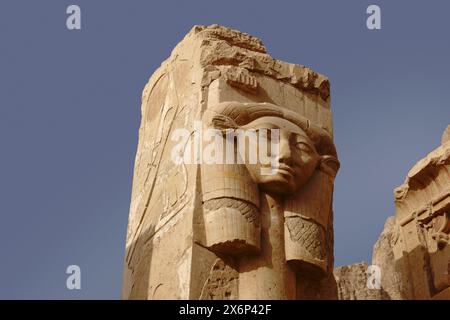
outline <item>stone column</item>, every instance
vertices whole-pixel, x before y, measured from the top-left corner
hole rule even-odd
[[[252,255],[241,258],[239,268],[239,296],[241,299],[254,300],[293,300],[296,296],[295,288],[296,284],[296,278],[295,274],[288,264],[286,258],[284,247],[284,210],[280,197],[268,195],[265,195],[261,202],[261,207],[260,211],[262,224],[261,229],[261,252],[257,255]]]
[[[292,299],[309,296],[296,294],[300,289],[296,282],[318,283],[331,274],[333,265],[333,236],[332,195],[334,179],[339,166],[333,140],[328,79],[307,67],[272,59],[259,39],[245,33],[216,25],[208,26],[195,26],[175,48],[169,58],[156,70],[143,90],[141,111],[142,115],[135,165],[126,246],[123,299]],[[281,130],[283,150],[283,166],[269,179],[258,174],[260,168],[246,163],[223,163],[205,164],[201,157],[209,148],[203,144],[205,130],[214,129],[224,134],[230,130],[252,130],[266,127]],[[321,286],[316,284],[313,294],[320,297]],[[186,161],[173,162],[177,155]],[[241,156],[237,149],[232,149],[235,156]],[[188,140],[181,138],[187,132]]]

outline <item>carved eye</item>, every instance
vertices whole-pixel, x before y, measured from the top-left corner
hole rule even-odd
[[[314,153],[314,151],[312,147],[307,143],[303,141],[296,141],[293,143],[296,148],[303,152],[308,153]]]

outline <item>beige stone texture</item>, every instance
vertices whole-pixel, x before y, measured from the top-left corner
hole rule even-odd
[[[403,184],[394,190],[396,214],[388,219],[373,251],[372,264],[381,270],[380,289],[368,289],[368,264],[363,262],[334,269],[333,211],[332,206],[334,181],[339,165],[334,144],[329,82],[326,77],[304,66],[276,60],[269,55],[261,40],[245,33],[216,25],[194,27],[174,49],[169,57],[151,76],[142,93],[141,120],[135,163],[127,236],[122,298],[127,299],[306,299],[381,300],[423,299],[450,300],[450,125],[444,132],[439,146],[411,168]],[[268,165],[247,161],[263,147],[260,141],[243,140],[244,151],[234,145],[228,150],[228,132],[267,129],[279,129],[280,134],[279,165],[270,177],[261,173]],[[234,162],[204,163],[204,153],[209,150],[203,143],[203,132],[211,129],[220,133],[214,138],[223,142],[227,154],[232,154]],[[180,128],[189,133],[189,139],[180,143],[177,133]],[[174,162],[174,156],[184,156],[189,162]]]
[[[383,291],[375,288],[371,289],[367,287],[368,278],[369,274],[367,272],[369,266],[366,262],[362,262],[346,266],[335,267],[334,274],[337,283],[338,299],[341,300],[386,300],[386,297]]]
[[[307,67],[272,59],[259,39],[241,32],[216,25],[208,26],[195,26],[175,48],[168,59],[154,72],[143,90],[141,111],[142,117],[135,163],[126,245],[125,266],[122,295],[124,299],[336,299],[337,293],[333,273],[333,223],[332,198],[334,181],[339,165],[333,139],[328,79]],[[233,154],[244,162],[231,164],[196,162],[176,164],[173,160],[173,152],[195,160],[204,154],[208,147],[188,148],[197,139],[201,139],[201,132],[210,129],[219,131],[221,140],[229,130],[260,130],[266,128],[280,129],[280,166],[271,177],[259,174],[264,165],[254,165],[244,160],[251,156],[251,152],[232,149]],[[173,134],[180,128],[188,130],[191,138],[181,149]],[[263,147],[258,143],[255,150]]]
[[[374,247],[372,263],[381,269],[381,285],[379,298],[372,294],[364,284],[363,269],[367,266],[357,265],[340,267],[335,270],[335,274],[338,286],[338,294],[340,299],[373,299],[412,300],[450,300],[450,153],[449,126],[445,130],[441,140],[441,145],[415,164],[408,173],[404,183],[394,190],[396,212],[395,216],[387,219],[383,231]]]
[[[397,272],[402,275],[403,290],[402,294],[408,299],[430,299],[450,287],[449,267],[450,263],[450,244],[449,240],[450,228],[450,142],[445,139],[447,130],[442,140],[442,144],[417,163],[408,173],[404,184],[395,189],[396,221],[393,243],[393,250]]]
[[[395,266],[395,259],[393,251],[393,244],[395,233],[395,217],[389,217],[386,221],[384,228],[379,238],[375,244],[373,250],[372,261],[372,265],[379,266],[381,270],[381,288],[383,295],[383,299],[390,300],[402,300],[406,297],[401,293],[405,290],[402,287],[401,276]]]

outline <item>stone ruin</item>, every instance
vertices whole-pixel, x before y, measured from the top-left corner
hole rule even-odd
[[[363,263],[337,268],[335,274],[338,285],[338,294],[340,299],[426,300],[430,299],[443,300],[450,300],[450,126],[447,126],[441,140],[441,145],[415,164],[408,173],[404,183],[394,190],[394,194],[396,210],[395,216],[388,218],[381,235],[374,247],[372,263],[381,269],[381,285],[379,290],[367,288],[366,283],[368,275],[365,271],[368,265]]]
[[[390,273],[383,271],[382,288],[376,294],[368,291],[362,283],[366,280],[364,265],[334,268],[333,245],[333,211],[332,206],[334,179],[340,166],[333,140],[332,114],[330,108],[330,85],[327,78],[307,67],[277,60],[271,57],[259,39],[245,33],[216,25],[194,27],[177,46],[150,78],[143,91],[138,146],[135,163],[126,247],[122,298],[127,299],[305,299],[407,299],[448,297],[448,276],[449,247],[449,154],[448,131],[442,145],[413,168],[404,184],[396,190],[397,215],[389,221],[377,245],[380,249],[374,253],[374,261]],[[253,132],[277,129],[279,133],[278,166],[270,175],[261,174],[267,165],[247,161],[255,149],[260,153],[263,148],[260,142],[243,142],[247,149],[243,151],[235,145],[226,150],[236,161],[232,163],[201,161],[209,148],[198,141],[204,139],[203,131],[215,130],[214,140],[229,147],[228,133],[245,130]],[[188,139],[179,141],[181,129],[188,133]]]

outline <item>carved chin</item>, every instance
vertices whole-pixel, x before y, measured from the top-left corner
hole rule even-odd
[[[259,183],[260,188],[261,190],[269,193],[282,194],[284,195],[294,193],[298,188],[292,175],[287,175],[278,174],[268,177]]]

